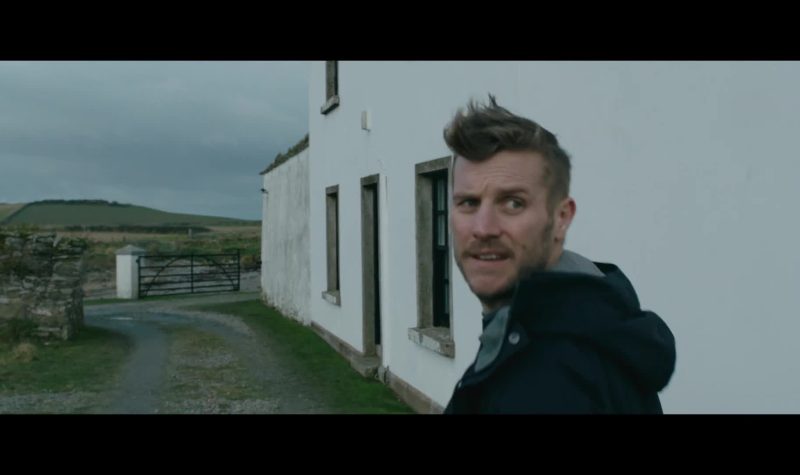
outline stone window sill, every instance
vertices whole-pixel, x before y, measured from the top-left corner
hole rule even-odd
[[[322,291],[322,298],[328,302],[334,305],[341,306],[340,297],[340,293],[339,289],[334,291]]]
[[[338,94],[330,97],[327,101],[321,108],[321,114],[325,115],[334,109],[337,108],[340,102]]]
[[[454,358],[455,350],[455,345],[449,328],[434,327],[424,328],[415,328],[408,329],[408,336],[411,341],[423,347],[447,357]]]

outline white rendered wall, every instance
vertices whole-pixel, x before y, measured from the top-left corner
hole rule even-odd
[[[309,152],[307,148],[263,176],[264,198],[262,220],[262,293],[267,301],[285,314],[306,324],[310,324],[309,301],[309,276],[310,272],[309,255],[309,179],[308,172]]]
[[[794,336],[800,333],[794,287],[800,280],[800,259],[791,251],[800,238],[800,227],[791,208],[800,196],[792,182],[799,171],[795,137],[800,118],[800,64],[792,62],[527,62],[340,62],[339,69],[340,106],[325,117],[318,112],[325,99],[324,62],[313,63],[310,85],[311,312],[314,320],[360,350],[361,346],[360,176],[381,173],[381,251],[384,363],[391,371],[444,405],[462,371],[474,359],[480,327],[480,308],[453,264],[453,310],[456,359],[449,359],[418,346],[407,339],[407,329],[416,325],[416,278],[414,198],[414,164],[448,155],[441,131],[456,109],[472,97],[483,99],[491,91],[505,108],[531,118],[554,132],[573,158],[572,192],[579,209],[567,238],[567,247],[592,259],[617,263],[633,282],[643,307],[658,312],[672,328],[677,340],[677,368],[672,380],[661,396],[665,412],[747,413],[800,411],[800,362]],[[320,294],[325,288],[325,186],[340,185],[341,308],[323,301]],[[360,130],[360,114],[367,108],[372,115],[372,131]]]

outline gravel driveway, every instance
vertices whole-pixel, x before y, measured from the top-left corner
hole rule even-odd
[[[107,329],[128,336],[133,343],[133,349],[113,390],[102,394],[82,392],[14,395],[0,398],[0,413],[16,412],[148,414],[165,413],[329,413],[325,401],[321,401],[307,380],[289,370],[290,365],[271,350],[271,342],[263,336],[258,336],[239,318],[227,315],[187,310],[179,307],[257,299],[258,294],[229,293],[186,298],[175,301],[139,301],[127,303],[85,307],[85,325]],[[246,386],[255,397],[223,397],[210,382],[194,380],[187,368],[210,371],[228,384]],[[205,335],[221,344],[198,348],[183,348],[169,337],[176,330]],[[164,399],[166,391],[189,385],[193,388],[192,397]],[[231,377],[247,381],[230,381]]]

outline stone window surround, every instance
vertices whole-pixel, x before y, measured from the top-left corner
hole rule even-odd
[[[325,81],[326,85],[326,102],[320,109],[321,114],[326,115],[339,106],[340,100],[338,93],[338,61],[326,61]]]
[[[339,231],[338,233],[339,214],[338,185],[334,185],[326,188],[326,238],[327,282],[327,289],[322,292],[322,298],[333,305],[341,306],[340,286],[339,277]]]
[[[450,307],[450,328],[433,326],[433,271],[432,267],[433,257],[432,242],[433,236],[432,221],[432,203],[433,199],[430,179],[426,175],[437,171],[448,170],[448,176],[452,160],[452,155],[415,164],[416,238],[417,262],[417,312],[418,318],[417,327],[408,328],[408,338],[416,344],[447,357],[454,358],[455,354],[455,343],[452,336],[452,298],[448,299]],[[447,244],[452,250],[452,242]],[[448,235],[448,241],[452,240]]]
[[[361,223],[362,233],[361,237],[362,255],[362,328],[364,354],[381,356],[381,345],[376,342],[375,333],[375,318],[376,312],[380,317],[380,276],[380,253],[373,244],[376,240],[380,241],[379,234],[374,217],[380,222],[379,209],[379,174],[373,174],[361,178]],[[377,282],[373,280],[376,276],[376,270],[378,275]],[[374,204],[376,209],[372,209]]]

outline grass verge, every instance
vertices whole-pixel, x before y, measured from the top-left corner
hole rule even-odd
[[[377,381],[362,377],[350,367],[349,363],[312,330],[284,316],[274,309],[266,306],[258,299],[233,303],[194,306],[190,309],[216,312],[240,317],[257,333],[269,339],[273,344],[274,351],[286,361],[290,361],[295,371],[304,375],[329,403],[333,412],[350,414],[361,413],[379,414],[402,413],[414,413],[389,388]]]
[[[73,339],[68,341],[54,341],[47,344],[37,341],[14,343],[6,339],[0,340],[0,396],[14,394],[79,391],[101,392],[111,388],[131,348],[129,341],[123,336],[106,330],[90,327],[83,327]]]

